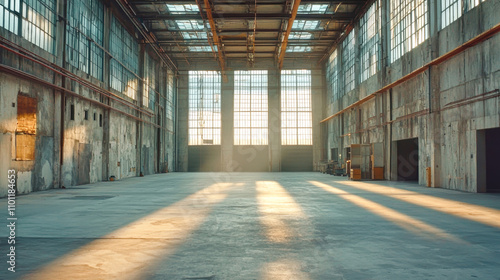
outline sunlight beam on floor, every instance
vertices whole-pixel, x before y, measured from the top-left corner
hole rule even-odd
[[[205,220],[211,212],[213,207],[224,200],[227,196],[226,191],[234,184],[228,183],[218,183],[201,190],[176,203],[155,212],[67,254],[27,276],[26,279],[40,280],[51,279],[91,279],[95,280],[102,279],[143,279],[142,275],[154,266],[158,261],[163,260],[175,251]]]
[[[276,243],[287,243],[298,236],[298,232],[293,226],[294,221],[306,219],[306,216],[299,205],[295,201],[292,197],[279,183],[272,181],[257,181],[256,184],[258,209],[260,214],[259,219],[264,228],[266,237],[270,241]]]
[[[406,202],[452,215],[490,226],[500,228],[500,210],[452,200],[423,194],[416,192],[390,187],[380,185],[357,182],[337,182],[337,183],[363,190],[379,194],[400,200]]]
[[[444,231],[426,223],[396,211],[380,204],[342,190],[321,182],[313,181],[308,182],[326,191],[337,195],[341,198],[348,201],[385,219],[406,230],[418,235],[431,239],[442,239],[457,242],[465,242]]]
[[[306,280],[310,279],[306,272],[302,272],[302,266],[300,262],[294,259],[284,259],[281,260],[265,264],[261,271],[261,277],[258,279],[267,280]]]

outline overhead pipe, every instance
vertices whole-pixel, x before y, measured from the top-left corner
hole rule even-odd
[[[148,33],[143,24],[138,22],[135,16],[135,12],[127,1],[128,0],[116,0],[116,2],[120,7],[135,27],[141,34],[146,41],[152,48],[158,56],[166,65],[170,66],[177,71],[178,69],[175,64],[165,51],[158,43],[156,39],[152,34]]]
[[[284,59],[286,52],[286,48],[288,43],[288,39],[293,25],[293,23],[297,15],[298,10],[301,0],[295,0],[293,6],[290,18],[289,18],[287,26],[287,29],[283,37],[283,41],[282,41],[280,54],[279,56],[278,63],[280,70],[283,66]]]
[[[362,99],[350,105],[339,111],[320,121],[321,124],[345,112],[350,109],[360,105],[374,98],[377,94],[381,94],[411,79],[424,72],[432,66],[438,65],[459,54],[468,49],[490,38],[496,34],[500,32],[500,23],[490,29],[482,33],[458,47],[448,52],[433,60],[421,67],[402,77],[394,82],[387,85],[378,90]]]
[[[102,94],[107,97],[132,109],[140,112],[145,114],[150,117],[154,116],[154,115],[134,104],[116,95],[109,91],[103,89],[77,76],[65,69],[62,69],[61,67],[54,64],[41,58],[38,60],[40,58],[33,58],[19,52],[4,45],[0,44],[0,48],[2,48],[19,56],[34,62],[62,76],[70,79],[90,89]],[[34,54],[29,54],[35,56]],[[61,69],[57,70],[56,68]]]
[[[4,45],[0,44],[0,48],[2,48],[19,56],[29,60],[38,64],[62,76],[70,79],[90,89],[100,93],[109,98],[128,107],[132,109],[143,113],[150,117],[154,116],[154,115],[144,110],[138,106],[132,103],[127,101],[120,97],[89,82],[85,80],[64,69],[57,70],[56,68],[62,68],[52,63],[47,61],[42,61],[45,59],[40,59],[40,61],[27,55],[21,53]],[[33,56],[37,56],[33,54]]]
[[[85,97],[75,92],[54,84],[33,75],[12,67],[4,64],[0,64],[0,70],[3,72],[8,73],[15,76],[30,80],[39,84],[49,87],[53,89],[58,90],[94,104],[103,108],[106,108],[119,113],[130,118],[143,122],[173,133],[173,132],[154,123],[140,118],[131,114],[124,112],[109,105],[100,102],[91,98]]]

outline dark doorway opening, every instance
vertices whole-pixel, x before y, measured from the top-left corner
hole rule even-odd
[[[500,137],[500,128],[494,128],[485,130],[485,141],[486,167],[485,165],[486,173],[486,192],[500,192],[500,175],[499,177],[500,165],[499,163],[500,159],[500,147],[499,143]]]
[[[331,160],[334,161],[338,161],[338,148],[331,148]]]
[[[418,138],[397,141],[397,181],[418,181],[419,167],[418,163],[419,159],[418,155],[419,153]]]

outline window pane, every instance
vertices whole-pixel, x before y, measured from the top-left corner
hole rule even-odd
[[[234,112],[234,145],[268,145],[268,89],[267,70],[253,70],[251,71],[235,71]]]
[[[311,70],[282,70],[281,75],[281,107],[282,145],[312,145],[312,118],[311,95]]]
[[[221,104],[220,100],[221,88],[221,75],[216,71],[189,71],[189,145],[221,145]]]

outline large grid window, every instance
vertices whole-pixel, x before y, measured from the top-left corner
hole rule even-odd
[[[56,0],[23,0],[0,0],[0,26],[17,35],[20,35],[27,40],[48,52],[54,53],[56,26],[55,27],[56,19]]]
[[[363,16],[360,21],[360,45],[361,69],[360,82],[363,82],[376,73],[380,68],[379,62],[380,60],[380,47],[379,49],[380,42],[381,24],[380,0],[374,2],[368,10]]]
[[[267,70],[252,70],[250,71],[234,71],[234,145],[268,145],[268,81]]]
[[[311,94],[311,70],[281,70],[281,139],[282,145],[312,145],[312,117]]]
[[[330,55],[329,60],[327,67],[327,77],[328,81],[327,84],[330,96],[330,102],[332,103],[340,97],[340,93],[338,81],[339,81],[339,69],[337,54],[337,50],[333,50],[335,51]]]
[[[175,130],[174,129],[174,110],[175,110],[174,106],[175,102],[174,97],[175,99],[174,90],[174,76],[172,71],[168,69],[167,76],[167,99],[166,110],[167,124],[167,128],[171,131]]]
[[[104,14],[104,5],[98,0],[79,1],[75,0],[68,0],[68,18],[66,32],[66,46],[67,54],[66,59],[68,63],[98,79],[102,80],[103,72],[103,65],[104,51],[99,47],[103,45],[103,40],[104,26],[103,22]]]
[[[429,36],[428,29],[428,15],[427,0],[390,0],[390,17],[391,39],[391,62],[393,62],[400,58],[402,55],[408,52],[426,40]]]
[[[156,70],[156,62],[150,55],[146,53],[145,64],[145,85],[143,91],[143,105],[150,108],[150,109],[154,110],[155,102],[156,98],[156,80],[157,82],[156,75],[157,71]]]
[[[189,71],[189,145],[221,145],[221,75],[216,71]]]
[[[441,28],[444,28],[459,18],[462,14],[462,0],[441,0]]]
[[[346,38],[343,42],[342,58],[344,78],[344,94],[354,89],[355,85],[355,50],[356,44],[355,40],[354,31],[352,31]]]
[[[121,25],[117,18],[113,16],[111,21],[110,44],[110,52],[112,56],[110,64],[110,83],[112,88],[120,92],[133,99],[137,99],[138,79],[137,73],[139,72],[139,47],[133,36]]]
[[[462,0],[466,3],[464,3],[466,9],[464,10],[468,11],[477,6],[482,2],[484,2],[487,0]]]
[[[464,12],[469,11],[480,4],[481,2],[485,2],[487,0],[441,0],[441,30],[462,16]]]

